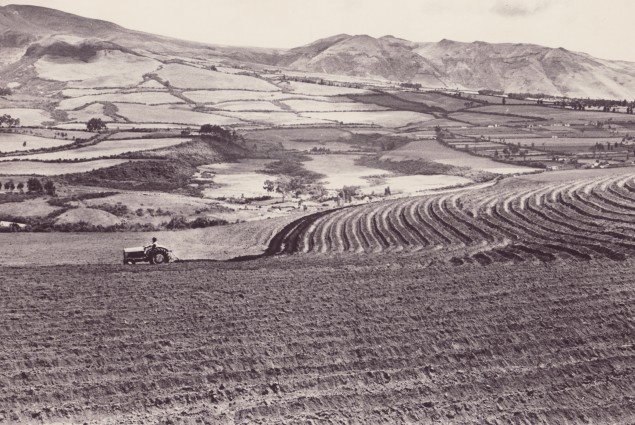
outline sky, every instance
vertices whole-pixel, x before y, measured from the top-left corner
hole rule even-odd
[[[290,48],[307,44],[318,39],[338,34],[366,34],[377,37],[391,35],[413,41],[437,41],[444,39],[468,42],[472,41],[530,43],[584,52],[600,58],[635,61],[635,48],[627,34],[632,31],[635,8],[635,0],[319,0],[0,0],[0,6],[11,4],[30,4],[53,8],[83,16],[111,21],[127,28],[183,39],[225,45]]]

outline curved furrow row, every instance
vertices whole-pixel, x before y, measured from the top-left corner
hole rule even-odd
[[[587,252],[580,252],[569,247],[570,243],[567,239],[563,240],[552,236],[551,232],[535,228],[530,222],[528,226],[523,219],[521,222],[513,209],[510,216],[495,209],[494,210],[496,217],[503,221],[512,229],[518,229],[527,235],[524,237],[519,237],[525,244],[530,243],[546,247],[553,251],[564,253],[571,255],[571,252],[575,252],[577,258],[585,258],[590,254]]]
[[[378,233],[376,229],[374,224],[375,220],[374,217],[377,211],[371,210],[364,215],[364,228],[370,242],[371,252],[381,252],[385,247],[384,242]]]
[[[401,207],[395,213],[396,219],[399,224],[404,230],[412,244],[412,249],[418,251],[429,247],[435,243],[428,232],[424,223],[420,223],[413,212],[413,200],[408,200],[399,206]],[[419,200],[415,200],[416,203]]]
[[[444,228],[450,233],[454,234],[463,244],[467,245],[471,244],[475,241],[459,229],[453,225],[451,221],[446,221],[444,212],[441,205],[445,198],[437,198],[436,202],[432,202],[428,204],[428,212],[431,217],[436,222]]]
[[[300,239],[300,237],[314,222],[322,217],[332,213],[334,211],[322,211],[301,218],[292,222],[287,225],[270,240],[268,248],[264,252],[265,255],[276,255],[286,253],[292,253],[297,252]]]
[[[626,176],[625,178],[617,180],[615,184],[609,187],[609,190],[623,198],[623,199],[631,202],[635,202],[635,192],[632,191],[627,187],[628,183],[633,181],[634,177],[630,176]]]
[[[390,243],[382,232],[378,223],[377,216],[379,215],[375,212],[371,217],[370,223],[372,227],[372,230],[377,237],[380,244],[379,250],[384,250],[390,248]]]
[[[616,208],[612,212],[630,216],[635,216],[635,201],[626,201],[619,196],[616,196],[611,188],[607,186],[606,190],[601,190],[595,189],[591,192],[592,200],[601,205],[603,204],[608,209]]]
[[[290,223],[273,237],[265,254],[353,252],[357,253],[440,250],[456,264],[475,263],[486,265],[497,262],[522,261],[530,257],[547,262],[559,257],[586,260],[599,256],[620,260],[635,253],[635,181],[632,176],[623,174],[580,181],[560,182],[520,180],[511,180],[500,186],[492,186],[479,192],[467,191],[389,200],[376,203],[353,206],[308,215]]]
[[[624,189],[624,186],[620,187],[619,184],[608,186],[607,191],[609,192],[615,197],[620,199],[624,202],[631,204],[635,204],[635,194]]]
[[[604,214],[591,207],[578,196],[576,192],[569,194],[560,194],[558,202],[582,215],[588,216],[589,218],[600,221],[605,221],[624,224],[631,224],[631,221],[620,218],[616,218],[610,215]],[[570,197],[565,195],[571,195]]]
[[[635,195],[635,178],[632,179],[627,181],[626,181],[624,185],[624,188],[631,193],[634,193]]]
[[[317,236],[314,246],[314,252],[327,252],[328,247],[330,247],[330,242],[328,229],[333,218],[331,215],[327,216],[317,224],[315,231]]]
[[[627,209],[623,209],[616,205],[612,205],[610,202],[595,194],[593,191],[589,194],[577,192],[573,195],[577,201],[584,204],[590,208],[594,209],[604,215],[608,214],[612,217],[628,220],[626,217],[634,217],[635,213]]]
[[[330,239],[332,243],[332,247],[330,251],[340,252],[349,251],[351,247],[351,243],[344,229],[344,225],[346,216],[350,214],[350,211],[346,211],[347,214],[339,214],[334,217],[334,221],[330,228]]]
[[[478,202],[474,202],[470,211],[475,219],[480,217],[478,216],[482,213],[488,214],[492,206],[497,203],[500,199],[501,195],[500,193],[496,193],[486,197],[481,197]]]
[[[610,239],[602,239],[621,246],[629,250],[635,249],[635,244],[629,243],[635,239],[635,234],[632,234],[635,230],[623,228],[610,228],[602,224],[588,221],[584,221],[584,216],[582,220],[574,213],[569,212],[565,213],[557,208],[549,207],[539,211],[535,210],[535,214],[550,214],[550,219],[560,224],[561,226],[566,227],[573,231],[583,231],[593,235],[597,235],[601,238],[608,238]]]
[[[421,227],[415,226],[412,214],[412,207],[413,203],[409,203],[403,207],[400,211],[400,219],[404,226],[409,229],[410,233],[412,234],[422,247],[427,247],[431,245],[431,242],[425,234]],[[408,217],[412,217],[409,219]]]
[[[321,218],[314,220],[309,227],[306,232],[302,235],[301,246],[301,252],[307,253],[313,251],[316,243],[316,239],[317,235],[316,231],[318,224],[325,220],[322,216]]]
[[[342,243],[341,236],[337,234],[336,228],[337,224],[338,214],[332,214],[324,223],[321,229],[323,235],[321,239],[322,243],[319,248],[319,252],[325,253],[334,252],[341,250]]]
[[[358,231],[358,224],[362,222],[360,218],[364,211],[362,208],[351,209],[351,213],[344,218],[343,232],[346,234],[350,244],[349,251],[352,252],[360,253],[365,251],[367,242],[364,241],[362,233]]]
[[[404,249],[408,248],[412,246],[411,242],[408,240],[407,235],[403,230],[399,228],[400,226],[396,224],[397,220],[391,219],[392,215],[390,214],[386,214],[383,221],[386,223],[386,227],[389,235],[393,236],[395,244],[393,249],[398,250]]]
[[[429,198],[422,202],[413,204],[412,211],[414,212],[413,217],[431,234],[438,244],[445,245],[453,245],[454,243],[449,234],[446,234],[439,229],[433,218],[429,213],[429,205],[433,198]]]
[[[378,231],[381,235],[382,240],[386,242],[387,244],[384,251],[402,251],[404,248],[405,240],[402,235],[395,227],[390,218],[393,208],[388,204],[383,204],[380,212],[376,216],[375,225]]]
[[[395,207],[391,214],[388,214],[386,218],[388,226],[394,230],[398,239],[405,249],[410,250],[418,250],[422,249],[424,245],[414,232],[413,234],[411,227],[408,227],[402,218],[405,214],[407,203],[401,203]]]
[[[540,215],[532,216],[531,211],[521,211],[513,209],[512,212],[516,217],[532,225],[534,230],[543,234],[543,239],[556,242],[561,247],[566,248],[566,252],[573,255],[583,247],[601,255],[605,255],[614,259],[623,259],[623,254],[614,251],[601,245],[604,243],[611,242],[584,235],[577,232],[574,233],[560,229],[547,215],[541,216]],[[580,252],[580,258],[588,259],[589,253]],[[575,245],[577,249],[570,248],[571,245]]]
[[[469,231],[474,234],[478,234],[483,241],[491,243],[495,242],[494,236],[490,233],[486,231],[475,221],[456,206],[456,197],[451,197],[449,203],[447,199],[443,201],[442,205],[452,219],[456,222],[460,223]]]

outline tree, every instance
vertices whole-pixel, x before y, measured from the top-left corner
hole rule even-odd
[[[5,190],[7,190],[11,192],[15,189],[15,185],[13,181],[14,180],[8,180],[4,185]]]
[[[275,190],[276,192],[281,194],[282,196],[282,202],[285,202],[285,198],[288,191],[289,191],[288,178],[281,178],[276,181]]]
[[[24,185],[24,183],[23,182],[19,182],[17,186],[17,189],[22,193],[23,193]]]
[[[263,184],[263,189],[264,189],[269,193],[275,191],[275,182],[270,180],[265,180],[265,182]]]
[[[39,179],[32,177],[27,182],[27,188],[28,192],[38,193],[42,193],[43,191],[43,187],[41,182]]]
[[[103,130],[107,128],[105,123],[99,118],[91,118],[88,122],[86,126],[87,126],[87,130],[91,132],[96,132]]]
[[[0,116],[0,127],[4,126],[5,125],[8,127],[16,127],[20,125],[20,119],[18,118],[14,118],[7,114],[3,114],[5,115]]]
[[[47,194],[51,196],[55,196],[56,192],[56,188],[54,184],[51,180],[48,180],[44,185],[44,189]]]
[[[299,196],[306,185],[306,181],[301,177],[282,177],[277,179],[275,183],[275,191],[281,194],[283,199],[282,198],[283,203],[287,194],[290,194],[295,197]]]
[[[342,197],[345,203],[346,202],[351,202],[354,195],[355,196],[359,190],[359,186],[344,186],[341,191]]]

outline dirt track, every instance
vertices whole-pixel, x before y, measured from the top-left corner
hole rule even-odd
[[[635,261],[565,261],[449,266],[413,254],[353,255],[341,254],[336,257],[300,256],[266,258],[251,262],[170,264],[163,267],[71,266],[2,269],[0,293],[0,423],[272,423],[277,422],[316,423],[464,423],[625,424],[635,422],[634,284],[631,275]]]

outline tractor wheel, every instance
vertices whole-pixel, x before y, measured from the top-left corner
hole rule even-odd
[[[164,264],[169,262],[169,256],[167,250],[161,249],[157,249],[152,255],[150,259],[150,263],[153,264]]]

